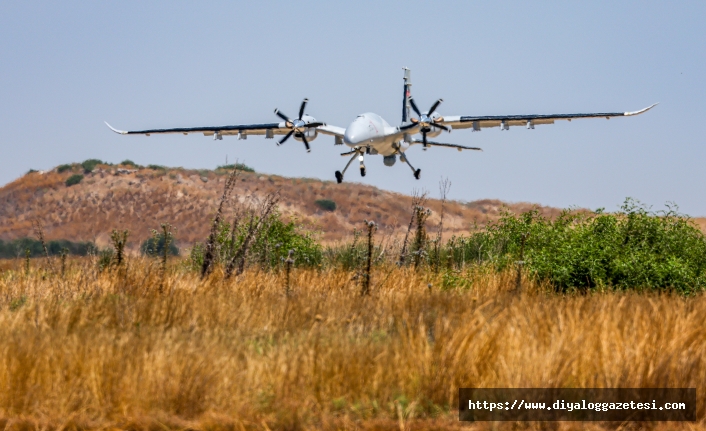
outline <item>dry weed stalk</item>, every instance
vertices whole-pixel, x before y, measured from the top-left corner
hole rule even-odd
[[[125,248],[129,234],[128,230],[119,231],[114,228],[111,234],[111,239],[114,249],[115,253],[114,260],[116,266],[120,267],[124,260],[124,254]]]
[[[30,264],[31,252],[29,248],[25,249],[25,274],[28,276],[30,272]]]
[[[516,286],[515,291],[520,292],[522,288],[522,270],[525,264],[524,255],[525,245],[526,241],[530,234],[528,232],[522,234],[521,239],[521,243],[519,259],[516,263],[517,267],[517,271]]]
[[[445,209],[448,192],[450,191],[451,183],[448,178],[440,180],[439,186],[441,202],[440,216],[437,234],[434,246],[435,247],[434,254],[434,270],[438,271],[441,265],[441,249],[443,236]]]
[[[293,254],[294,254],[294,250],[289,250],[287,259],[284,262],[286,266],[286,287],[285,294],[288,295],[290,294],[290,279],[291,269],[294,263],[294,259]]]
[[[236,276],[243,273],[250,248],[255,239],[269,220],[269,216],[276,210],[279,200],[279,193],[270,193],[263,198],[258,200],[247,212],[247,216],[248,220],[244,238],[238,249],[235,250],[226,266],[225,273],[226,278],[230,278],[237,267]]]
[[[225,183],[223,192],[215,215],[212,221],[209,237],[206,243],[203,263],[201,271],[201,277],[204,278],[212,271],[215,258],[216,250],[215,251],[216,243],[217,233],[221,223],[221,218],[230,194],[235,185],[239,173],[237,162],[229,175]]]
[[[160,270],[162,277],[162,281],[159,287],[159,292],[162,293],[165,285],[167,272],[168,259],[170,251],[170,245],[172,244],[174,236],[172,231],[177,229],[168,223],[161,223],[160,227],[162,231],[161,235],[164,241],[161,259]],[[153,229],[152,234],[154,246],[158,247],[160,234],[158,231]]]
[[[406,232],[404,238],[400,252],[398,265],[403,265],[406,263],[407,255],[407,251],[409,236],[414,226],[416,214],[416,208],[425,206],[427,199],[427,192],[421,192],[415,189],[412,194],[411,215],[410,221]]]
[[[377,224],[373,221],[365,220],[367,231],[367,246],[366,263],[365,272],[362,278],[362,285],[361,294],[364,296],[369,295],[371,286],[371,272],[373,260],[373,248],[374,244],[373,237],[374,232],[377,230]]]
[[[68,249],[64,247],[61,251],[60,257],[61,261],[61,267],[60,274],[62,278],[65,276],[66,266],[66,262],[68,253]]]
[[[424,258],[427,253],[426,251],[428,239],[426,228],[426,222],[431,214],[431,210],[422,206],[418,206],[414,208],[415,231],[414,250],[414,268],[419,269],[420,265],[424,262]]]
[[[51,271],[54,272],[53,265],[52,261],[51,261],[46,243],[43,226],[40,220],[34,219],[32,223],[34,229],[35,235],[41,244],[43,249],[44,255],[49,266]]]

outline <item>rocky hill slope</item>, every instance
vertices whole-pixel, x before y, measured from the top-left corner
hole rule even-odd
[[[150,236],[150,229],[158,228],[161,222],[169,222],[177,228],[176,238],[183,247],[206,238],[227,176],[227,171],[190,170],[179,168],[169,168],[97,165],[88,173],[79,164],[67,165],[45,172],[32,172],[0,188],[0,240],[10,240],[34,235],[32,224],[37,219],[43,224],[47,239],[66,239],[74,241],[94,241],[100,246],[107,246],[111,229],[130,229],[131,249]],[[307,228],[319,231],[323,242],[334,242],[349,237],[355,228],[361,229],[365,219],[378,221],[381,234],[399,234],[405,231],[410,218],[411,197],[356,183],[339,184],[315,179],[291,178],[242,171],[232,195],[237,200],[251,194],[257,196],[278,191],[281,196],[280,210],[287,219],[294,219]],[[523,203],[509,205],[494,199],[465,203],[452,201],[446,203],[445,230],[447,235],[467,232],[475,222],[481,225],[498,218],[503,205],[516,212],[525,211],[535,206],[545,215],[554,216],[560,213],[558,209]],[[438,223],[441,204],[440,200],[430,199],[427,204],[433,211],[429,224],[431,232]],[[316,201],[322,199],[333,200],[337,206],[334,211],[326,211]],[[76,185],[67,185],[68,178],[80,175],[85,176]]]

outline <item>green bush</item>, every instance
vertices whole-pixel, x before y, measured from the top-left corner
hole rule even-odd
[[[97,165],[101,164],[105,163],[104,162],[98,159],[88,159],[81,163],[81,165],[86,173],[89,173],[93,171]]]
[[[32,256],[44,256],[44,251],[40,241],[29,238],[25,238],[7,242],[0,240],[0,258],[14,258],[20,255],[24,255],[24,251],[29,249]],[[94,244],[90,242],[74,242],[66,240],[55,240],[47,242],[47,248],[49,255],[54,256],[60,255],[63,248],[67,249],[69,254],[73,255],[82,256],[95,253],[97,250]]]
[[[155,237],[151,237],[142,243],[140,251],[141,250],[142,254],[147,256],[156,257],[163,256],[164,251],[165,241],[164,235],[161,233]],[[169,245],[169,254],[173,256],[179,256],[179,251],[178,247],[174,243],[174,239],[172,238]]]
[[[98,255],[98,260],[97,264],[100,271],[103,271],[110,267],[113,263],[115,254],[114,250],[110,248],[105,249],[101,250],[97,253]]]
[[[322,246],[317,243],[311,232],[301,230],[297,221],[283,222],[279,212],[275,211],[267,217],[259,234],[252,238],[246,260],[248,264],[257,264],[264,268],[276,268],[287,258],[289,250],[294,250],[295,266],[307,267],[321,265],[323,258]],[[247,234],[247,222],[242,222],[233,234],[230,223],[223,223],[219,226],[214,247],[217,251],[215,258],[216,262],[225,265],[241,247]],[[195,244],[191,251],[190,258],[190,267],[200,270],[204,259],[205,247],[201,244]]]
[[[38,172],[37,170],[33,169],[29,169],[26,174],[26,175]]]
[[[286,223],[282,221],[279,212],[275,212],[270,216],[262,233],[254,242],[253,251],[261,262],[266,262],[271,267],[279,265],[287,257],[289,250],[294,250],[295,266],[315,266],[321,264],[323,255],[321,245],[316,242],[311,232],[301,230],[295,220]]]
[[[121,162],[120,165],[136,167],[139,166],[132,161],[133,160],[126,159]]]
[[[62,164],[57,167],[57,172],[60,173],[61,173],[72,170],[73,169],[73,165],[69,164]]]
[[[315,201],[315,204],[325,211],[327,211],[332,212],[336,210],[336,204],[333,200],[325,199],[320,199]]]
[[[148,167],[146,168],[153,170],[166,170],[166,168],[165,167],[161,165],[150,164],[146,166]]]
[[[231,164],[218,166],[216,170],[232,170],[235,168],[241,171],[254,173],[255,172],[254,168],[251,167],[241,163],[237,163],[235,164]]]
[[[65,183],[67,187],[69,187],[78,184],[83,180],[84,176],[80,174],[74,174],[67,179]]]
[[[540,279],[551,281],[556,288],[563,291],[572,288],[599,288],[603,287],[624,288],[673,289],[685,293],[706,289],[706,237],[690,219],[669,206],[666,211],[652,212],[634,200],[628,199],[618,213],[606,214],[601,211],[589,214],[565,211],[555,220],[550,220],[533,211],[518,215],[505,213],[499,221],[467,238],[453,238],[446,247],[453,261],[490,262],[499,269],[513,266],[519,258],[523,234],[525,239],[524,259],[526,267],[532,275]]]

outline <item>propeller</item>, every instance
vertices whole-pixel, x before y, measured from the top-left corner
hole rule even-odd
[[[431,131],[431,127],[435,127],[445,131],[450,132],[449,128],[443,124],[439,124],[439,122],[443,121],[443,117],[432,118],[431,116],[433,113],[443,101],[443,99],[439,99],[432,105],[427,114],[422,114],[416,105],[413,98],[408,99],[413,109],[419,117],[418,119],[412,118],[412,122],[421,126],[421,131],[423,138],[423,145],[425,149],[428,145],[427,140],[427,133]]]
[[[301,138],[306,148],[307,152],[311,152],[309,143],[304,134],[308,128],[313,128],[325,125],[323,122],[317,122],[307,123],[302,119],[308,100],[306,97],[302,102],[299,111],[298,119],[292,120],[286,115],[277,109],[273,110],[275,114],[285,121],[285,126],[291,130],[276,144],[280,145],[287,141],[292,135],[296,133],[298,138]]]

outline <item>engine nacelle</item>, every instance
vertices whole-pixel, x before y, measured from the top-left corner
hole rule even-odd
[[[293,135],[294,139],[303,143],[302,136],[303,134],[309,142],[315,140],[318,134],[316,128],[306,128],[304,132],[302,133],[297,132]],[[314,117],[305,114],[301,119],[306,123],[313,123],[317,121]]]
[[[293,135],[294,139],[300,142],[303,142],[302,137],[301,139],[302,134],[305,136],[308,142],[315,140],[318,135],[317,129],[313,128],[307,128],[304,133],[299,133],[297,132]]]
[[[442,130],[442,129],[431,126],[429,131],[427,132],[427,136],[430,137],[436,137],[441,134]],[[442,116],[436,111],[435,111],[429,116],[432,120],[433,119],[441,118]]]

